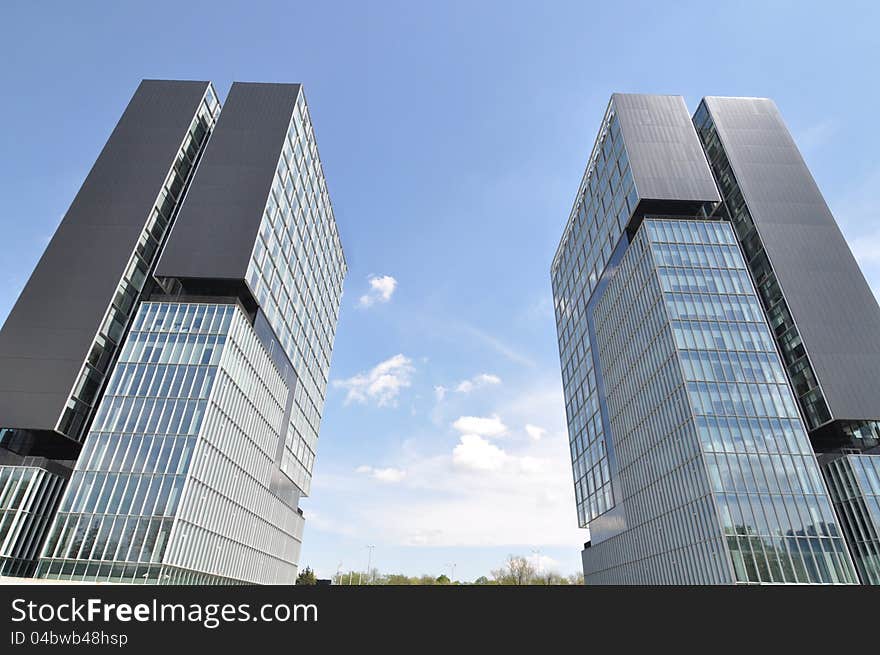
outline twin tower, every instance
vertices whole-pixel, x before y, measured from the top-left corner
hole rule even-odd
[[[72,580],[142,583],[294,583],[303,526],[299,500],[309,489],[346,266],[303,91],[299,85],[234,83],[222,110],[209,82],[143,81],[107,142],[0,332],[0,574]],[[592,535],[582,552],[585,580],[598,584],[880,583],[880,309],[772,100],[705,97],[692,117],[679,96],[613,95],[551,269],[579,523]]]
[[[305,97],[301,85],[234,83],[222,110],[210,82],[142,81],[61,223],[0,333],[0,574],[68,580],[183,584],[295,582],[303,525],[299,500],[309,489],[346,266]]]

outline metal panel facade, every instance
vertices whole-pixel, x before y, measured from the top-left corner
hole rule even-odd
[[[759,98],[732,98],[706,97],[705,102],[757,230],[798,328],[833,417],[837,419],[875,419],[880,417],[880,386],[877,382],[880,365],[880,309],[844,238],[772,100]]]
[[[620,124],[637,192],[640,199],[647,200],[700,201],[719,202],[720,198],[711,172],[690,118],[690,114],[681,96],[622,94],[613,94],[612,103]]]
[[[141,83],[63,219],[0,332],[0,427],[50,430],[55,427],[100,324],[110,304],[154,203],[208,86],[208,82],[146,81]]]
[[[300,84],[236,83],[232,85],[214,133],[205,153],[156,270],[157,277],[229,280],[244,280],[285,138],[300,89]]]

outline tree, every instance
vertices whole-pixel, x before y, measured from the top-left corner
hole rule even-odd
[[[436,578],[436,584],[441,585],[447,585],[451,584],[449,577],[444,574],[442,574]]]
[[[520,556],[515,556],[511,554],[508,557],[503,568],[494,570],[491,573],[493,579],[497,584],[506,585],[525,585],[532,584],[536,577],[536,573],[534,568],[527,558]]]
[[[535,578],[534,584],[545,585],[569,585],[569,580],[558,573],[553,571],[549,571]]]
[[[412,579],[404,574],[387,574],[389,575],[384,575],[377,579],[376,584],[387,585],[412,585]]]
[[[476,585],[488,585],[493,583],[485,576],[481,576],[474,580],[473,584]]]
[[[316,585],[317,581],[315,573],[311,569],[310,567],[306,567],[305,569],[301,571],[297,577],[295,585]]]

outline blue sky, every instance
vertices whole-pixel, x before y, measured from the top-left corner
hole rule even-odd
[[[874,289],[880,289],[880,217],[874,196],[880,182],[880,137],[873,127],[880,94],[876,80],[876,3],[764,2],[594,3],[583,2],[191,3],[52,3],[4,2],[0,15],[0,125],[0,191],[4,197],[0,313],[5,317],[141,77],[211,79],[223,99],[232,80],[304,82],[319,146],[349,266],[311,496],[302,503],[309,520],[301,560],[323,575],[366,565],[368,543],[376,546],[372,560],[381,570],[440,574],[456,563],[456,577],[472,579],[499,565],[508,553],[541,553],[544,566],[566,574],[578,570],[583,531],[576,528],[548,269],[609,96],[613,91],[682,94],[692,110],[703,94],[774,97]]]

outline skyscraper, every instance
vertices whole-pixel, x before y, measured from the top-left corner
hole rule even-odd
[[[864,323],[858,336],[843,338],[851,355],[864,348],[868,360],[876,354],[880,329],[870,338],[880,312],[795,148],[770,101],[706,98],[693,122],[681,97],[613,94],[551,269],[579,523],[591,532],[582,554],[586,583],[606,584],[855,583],[856,571],[807,431],[816,427],[784,347],[756,258],[756,238],[743,233],[731,189],[731,174],[717,164],[719,146],[708,142],[705,115],[715,104],[758,102],[776,122],[740,111],[723,133],[739,151],[732,159],[752,184],[742,191],[774,235],[787,283],[803,292],[795,306],[804,320],[820,321],[805,291],[828,273],[840,288],[852,276],[855,293],[836,298],[831,306],[842,310],[855,301]],[[871,392],[862,392],[839,412],[846,420],[839,433],[867,430],[861,423],[873,413]],[[835,233],[836,269],[811,268],[809,254]],[[828,352],[829,342],[813,335],[818,352]],[[824,232],[797,225],[821,222]],[[829,326],[815,325],[809,335],[822,334]],[[829,382],[846,377],[839,370]]]
[[[221,113],[212,91],[211,132],[167,238],[144,273],[144,293],[129,306],[132,319],[122,326],[117,341],[121,346],[107,368],[106,383],[97,385],[92,413],[83,420],[84,446],[64,461],[72,473],[55,514],[42,547],[37,575],[45,578],[147,583],[294,583],[303,527],[299,498],[308,493],[336,323],[346,267],[303,90],[300,85],[234,83]],[[107,178],[95,189],[99,208],[103,194],[114,196],[113,178]],[[159,93],[180,83],[157,82]]]
[[[140,84],[11,311],[0,333],[0,574],[30,575],[49,525],[122,340],[141,299],[151,293],[151,272],[214,124],[219,105],[210,82],[176,82],[145,80]]]

